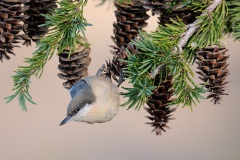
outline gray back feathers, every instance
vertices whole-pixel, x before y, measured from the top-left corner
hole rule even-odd
[[[71,97],[73,98],[78,91],[85,88],[89,86],[87,83],[87,81],[83,79],[83,80],[78,81],[75,85],[71,87],[70,92]]]

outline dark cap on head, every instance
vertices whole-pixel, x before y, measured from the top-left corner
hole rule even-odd
[[[66,123],[78,112],[87,104],[91,104],[95,102],[96,101],[96,97],[93,92],[91,86],[84,80],[84,81],[82,80],[78,82],[80,84],[76,84],[72,90],[74,94],[70,94],[73,96],[72,99],[69,104],[67,110],[67,117],[61,122],[60,126]]]

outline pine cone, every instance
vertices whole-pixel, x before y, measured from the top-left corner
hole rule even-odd
[[[59,60],[60,64],[58,65],[58,69],[63,73],[59,73],[58,76],[60,78],[66,80],[63,84],[63,85],[66,89],[70,89],[75,83],[84,77],[88,75],[88,67],[91,61],[91,59],[89,55],[91,51],[91,49],[84,46],[85,45],[80,44],[79,43],[75,53],[72,53],[68,59],[69,50],[67,49],[66,49],[60,54],[59,55]],[[85,42],[88,42],[86,41],[88,40],[84,39]]]
[[[160,80],[159,82],[159,79],[156,79],[155,84],[157,87],[158,85],[160,86],[156,89],[154,89],[153,92],[154,94],[147,100],[148,108],[146,106],[145,109],[151,116],[147,116],[148,119],[152,121],[153,122],[147,122],[147,124],[151,124],[150,125],[155,128],[151,131],[154,132],[155,132],[156,135],[161,135],[162,131],[166,132],[166,128],[170,129],[170,127],[166,124],[170,121],[168,120],[173,120],[171,113],[175,111],[177,109],[175,108],[168,108],[168,104],[172,102],[175,99],[171,97],[173,96],[174,89],[169,89],[172,87],[173,83],[173,79],[171,75],[167,75],[169,76],[163,76],[163,80],[160,85],[159,84]]]
[[[24,22],[27,27],[24,30],[25,33],[35,42],[36,42],[44,35],[48,32],[48,28],[45,26],[39,27],[39,25],[43,24],[46,22],[45,18],[40,14],[49,14],[53,9],[57,7],[56,2],[56,0],[33,0],[25,4],[28,5],[29,5],[29,10],[27,10],[23,13],[28,16],[30,17],[26,20]]]
[[[127,59],[127,53],[124,48],[128,48],[134,54],[138,52],[134,46],[132,45],[128,45],[130,41],[135,39],[137,36],[140,30],[141,30],[148,25],[145,21],[150,17],[145,13],[149,10],[144,8],[142,3],[138,0],[134,0],[130,3],[124,4],[123,3],[119,3],[115,1],[114,4],[116,7],[115,15],[117,20],[117,22],[113,24],[114,28],[114,37],[112,37],[113,40],[115,44],[114,46],[110,46],[115,50],[111,51],[114,55],[114,56],[111,62],[107,62],[105,70],[108,76],[113,77],[113,79],[117,81],[119,85],[121,84],[124,77],[122,73],[122,69],[126,66],[126,64],[119,61],[119,59]]]
[[[196,56],[198,67],[201,71],[196,72],[202,76],[198,77],[205,82],[207,82],[206,87],[209,91],[210,93],[207,98],[212,98],[211,102],[212,101],[214,101],[214,104],[219,104],[221,99],[222,94],[223,95],[228,95],[225,91],[225,85],[229,82],[225,81],[227,76],[229,75],[229,71],[226,67],[230,64],[227,64],[227,60],[230,56],[225,53],[229,50],[224,47],[214,46],[216,47],[209,47],[198,51]]]
[[[169,4],[170,6],[172,0],[141,0],[142,4],[143,2],[144,8],[150,9],[152,13],[152,15],[159,15],[163,13],[163,11],[162,13],[163,8],[169,7]]]
[[[117,10],[115,11],[115,15],[117,19],[117,23],[113,23],[114,29],[114,33],[115,37],[112,37],[113,40],[118,47],[121,48],[122,46],[127,47],[127,44],[132,40],[138,35],[138,30],[143,28],[147,26],[147,23],[145,22],[149,17],[146,13],[148,10],[144,8],[142,3],[138,0],[134,0],[129,4],[127,4],[119,3],[115,1],[114,5],[115,5]]]
[[[123,46],[122,46],[116,54],[115,56],[114,54],[112,61],[109,60],[108,63],[106,60],[106,66],[104,70],[107,76],[111,77],[120,85],[123,81],[124,76],[122,72],[123,68],[127,67],[126,66],[126,63],[119,60],[121,59],[126,60],[128,58],[128,54]],[[126,47],[132,55],[138,54],[138,50],[137,50],[136,46],[135,46],[130,43]]]
[[[176,21],[178,21],[178,18],[181,19],[184,24],[189,24],[193,23],[196,19],[197,16],[201,14],[199,13],[194,12],[189,8],[179,8],[175,7],[169,14],[168,9],[169,8],[165,8],[162,10],[163,14],[162,15],[158,17],[159,21],[159,24],[165,25],[167,24],[171,24],[170,19],[172,19]]]
[[[170,9],[172,0],[142,0],[142,2],[145,6],[145,8],[151,9],[152,13],[152,15],[159,15],[158,20],[159,18],[159,24],[163,25],[170,24],[170,19],[172,19],[176,21],[178,21],[177,17],[181,19],[185,24],[189,24],[195,21],[196,20],[196,16],[200,15],[200,13],[195,12],[190,9],[191,8],[183,7],[178,7],[183,4],[180,4],[173,7],[175,8]]]
[[[3,58],[9,60],[10,58],[8,54],[11,54],[16,55],[13,51],[14,46],[13,43],[18,43],[19,41],[17,40],[25,38],[22,36],[18,35],[21,30],[23,30],[23,26],[21,23],[23,20],[28,18],[28,17],[23,15],[23,12],[27,10],[29,6],[25,6],[22,4],[29,2],[29,0],[2,0],[0,3],[0,52],[0,60],[3,61]]]

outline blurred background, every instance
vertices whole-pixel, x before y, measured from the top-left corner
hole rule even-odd
[[[224,96],[221,105],[214,105],[207,100],[203,100],[200,104],[193,108],[193,112],[188,108],[179,108],[173,114],[176,119],[169,122],[170,129],[161,136],[157,136],[153,133],[151,133],[152,127],[145,125],[147,112],[143,109],[139,111],[133,110],[127,110],[121,107],[118,114],[112,121],[102,124],[95,124],[91,125],[83,123],[71,122],[66,125],[59,127],[61,121],[66,115],[66,111],[70,98],[69,92],[62,86],[62,80],[57,77],[58,56],[54,56],[47,64],[41,79],[32,78],[30,89],[30,93],[37,105],[28,104],[28,112],[22,112],[17,100],[10,103],[6,104],[3,98],[12,94],[13,83],[11,77],[19,65],[24,65],[23,61],[25,57],[31,57],[32,53],[36,49],[34,44],[30,47],[15,48],[16,56],[12,56],[10,61],[5,60],[1,63],[0,76],[1,83],[0,102],[0,160],[69,160],[73,159],[90,160],[102,159],[109,160],[121,160],[125,159],[130,160],[136,159],[141,160],[160,160],[236,160],[240,160],[240,115],[239,117],[240,109],[238,100],[240,89],[240,78],[239,71],[240,67],[239,58],[240,43],[234,41],[230,38],[224,38],[229,50],[230,57],[229,62],[230,75],[228,77],[229,83],[227,89],[229,96]],[[93,26],[87,28],[86,35],[91,45],[92,50],[91,55],[92,61],[88,71],[90,75],[95,74],[99,67],[106,62],[105,60],[112,57],[109,51],[110,47],[113,43],[110,37],[113,35],[113,22],[115,21],[113,4],[106,4],[100,7],[95,7],[100,1],[90,1],[85,9],[85,17]],[[157,21],[156,17],[152,17],[148,22],[147,31],[154,31],[157,25]],[[127,99],[121,99],[122,104]],[[125,83],[121,86],[126,86],[129,84]]]

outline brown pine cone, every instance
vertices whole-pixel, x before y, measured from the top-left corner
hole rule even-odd
[[[26,26],[26,27],[24,30],[25,33],[35,42],[36,42],[44,35],[48,32],[48,28],[46,26],[42,26],[40,27],[39,25],[43,24],[46,22],[45,18],[40,14],[48,14],[57,7],[56,2],[56,0],[33,0],[25,4],[29,6],[29,10],[27,10],[23,13],[28,16],[30,17],[26,20],[24,22]]]
[[[169,89],[172,87],[173,83],[173,77],[170,75],[166,76],[163,76],[163,79],[161,83],[158,88],[154,89],[153,92],[154,94],[149,98],[147,102],[149,108],[145,107],[145,110],[151,115],[146,117],[153,122],[147,122],[147,124],[151,124],[150,125],[155,128],[151,131],[154,132],[155,132],[156,135],[161,135],[162,131],[166,132],[166,128],[170,129],[170,127],[166,124],[170,121],[168,120],[173,120],[171,113],[175,111],[177,109],[175,108],[169,108],[169,103],[170,103],[175,99],[171,96],[173,96],[174,89]],[[160,82],[159,79],[156,79],[155,84],[157,87],[159,82]]]
[[[14,43],[19,43],[18,39],[22,39],[25,37],[19,35],[19,32],[23,30],[24,27],[21,22],[25,19],[29,18],[22,13],[28,10],[28,6],[24,6],[23,4],[29,2],[29,0],[2,0],[0,3],[0,60],[3,61],[3,57],[4,58],[8,60],[10,59],[9,54],[16,55],[13,51],[14,45]]]
[[[90,65],[91,59],[89,55],[91,51],[91,49],[81,44],[78,44],[78,46],[76,50],[76,52],[72,53],[69,58],[68,56],[69,54],[69,49],[65,49],[60,55],[59,53],[59,60],[60,64],[58,65],[58,69],[63,73],[59,73],[58,76],[60,78],[66,80],[63,84],[63,85],[66,89],[70,89],[76,82],[80,80],[84,77],[88,75],[88,66]],[[88,42],[86,41],[88,40],[84,39],[85,42]]]
[[[127,47],[127,44],[132,40],[138,35],[138,31],[147,26],[146,20],[150,17],[145,13],[149,10],[144,8],[142,3],[138,0],[133,0],[131,3],[125,4],[114,1],[116,2],[114,4],[117,10],[115,11],[115,15],[117,19],[117,22],[113,24],[114,28],[114,37],[112,37],[113,40],[118,47],[121,48],[122,46]]]
[[[209,91],[210,93],[207,98],[211,98],[215,105],[216,104],[220,104],[222,94],[223,95],[228,95],[225,91],[225,86],[228,82],[227,83],[226,78],[229,74],[229,71],[227,67],[229,64],[228,65],[227,60],[230,56],[225,53],[229,50],[224,47],[216,46],[214,47],[210,47],[197,51],[196,55],[197,53],[196,59],[199,61],[195,62],[198,64],[198,69],[200,69],[201,70],[196,72],[202,76],[198,77],[206,83],[206,87]]]

